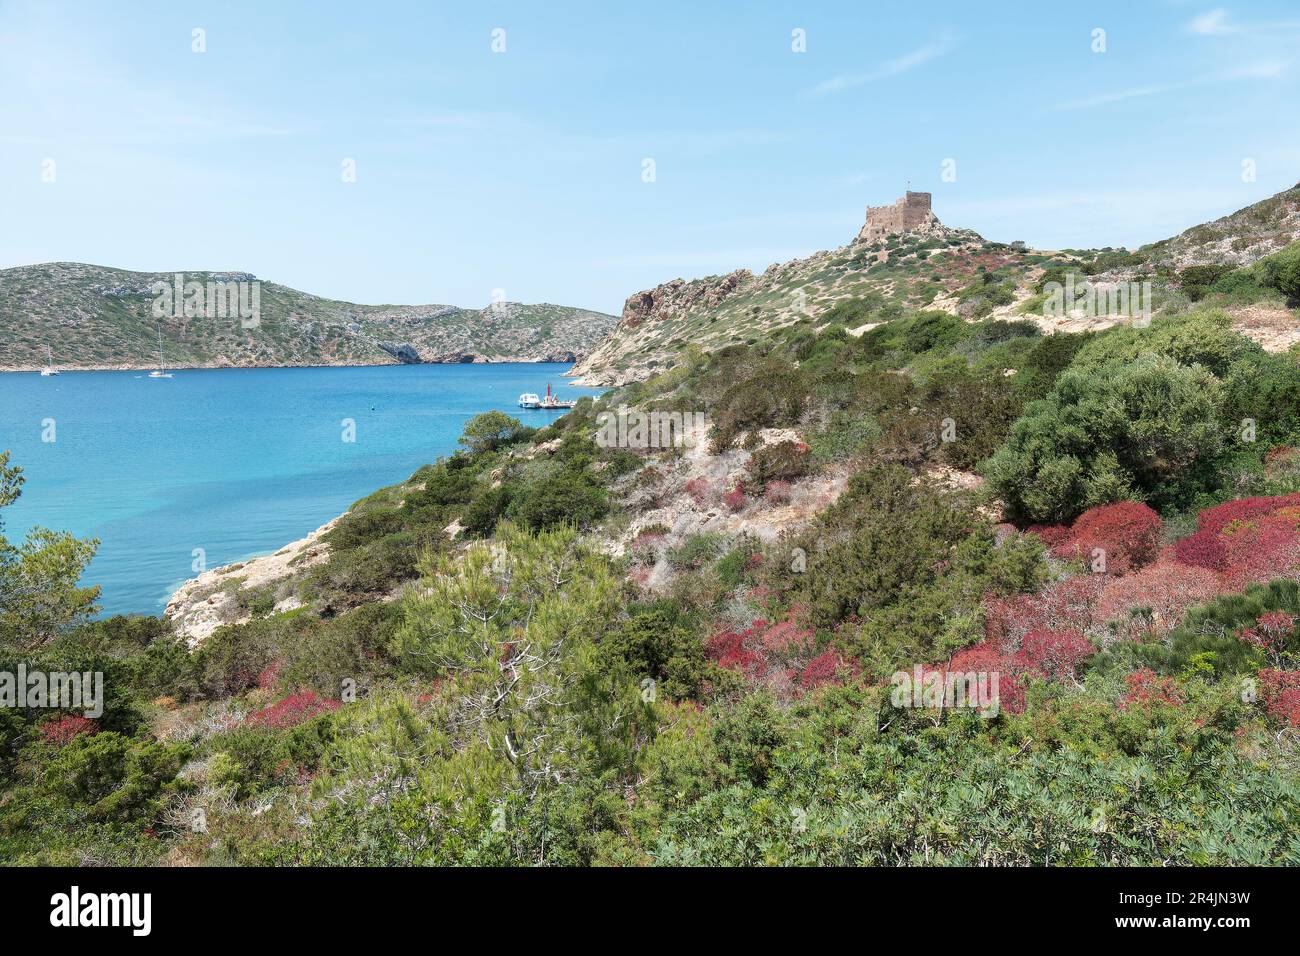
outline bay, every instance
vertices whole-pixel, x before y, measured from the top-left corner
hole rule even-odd
[[[194,549],[202,549],[208,568],[275,551],[315,529],[376,489],[406,478],[419,467],[453,451],[467,419],[495,408],[538,428],[563,413],[517,408],[521,392],[544,392],[548,382],[567,399],[601,391],[575,387],[560,377],[571,366],[547,363],[479,365],[401,365],[368,367],[175,370],[173,379],[150,379],[140,371],[67,372],[45,379],[34,373],[0,374],[0,444],[27,479],[18,502],[0,513],[6,535],[14,542],[36,525],[102,541],[84,581],[101,585],[103,613],[160,613],[174,588],[193,574]],[[355,441],[347,441],[348,421],[355,424]]]

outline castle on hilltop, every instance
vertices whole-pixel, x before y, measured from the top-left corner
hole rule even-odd
[[[931,192],[914,192],[910,191],[891,205],[867,207],[865,223],[856,239],[872,241],[894,233],[920,231],[927,231],[939,223],[931,210]]]

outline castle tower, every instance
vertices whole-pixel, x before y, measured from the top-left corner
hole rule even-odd
[[[931,210],[931,192],[915,192],[908,190],[904,196],[889,206],[867,207],[865,223],[856,238],[860,241],[872,241],[893,234],[917,231],[928,231],[939,222]]]

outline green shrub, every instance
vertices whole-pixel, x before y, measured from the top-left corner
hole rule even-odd
[[[765,485],[772,480],[794,481],[808,473],[809,467],[809,457],[807,445],[801,449],[798,443],[791,441],[782,441],[761,448],[754,452],[748,465],[749,471],[755,481],[760,485]]]
[[[1186,673],[1201,664],[1220,677],[1254,673],[1267,664],[1263,652],[1256,646],[1240,638],[1241,632],[1255,625],[1257,619],[1266,612],[1281,611],[1300,618],[1300,584],[1293,580],[1276,580],[1266,584],[1250,584],[1241,593],[1222,596],[1204,605],[1192,608],[1161,645],[1142,645],[1139,652],[1142,657],[1168,673]],[[1300,643],[1293,635],[1288,649],[1294,654],[1300,651]]]
[[[654,681],[657,693],[673,701],[697,697],[706,669],[703,646],[691,621],[670,601],[660,601],[631,608],[628,617],[611,628],[600,640],[599,649],[607,667],[622,671],[628,680],[639,685],[647,679]]]
[[[1028,400],[1044,397],[1053,388],[1058,377],[1071,363],[1080,349],[1093,337],[1093,333],[1072,334],[1068,333],[1057,333],[1040,338],[1021,360],[1017,372],[1012,381]]]
[[[1182,290],[1192,302],[1197,302],[1206,297],[1217,282],[1233,271],[1233,267],[1225,264],[1213,264],[1192,266],[1184,269],[1179,273],[1179,279]]]
[[[726,540],[722,535],[707,533],[699,533],[687,537],[680,546],[669,550],[666,556],[671,567],[680,570],[695,568],[712,561],[723,554],[726,548]]]
[[[508,445],[525,440],[532,435],[534,430],[526,427],[518,420],[499,411],[494,410],[479,414],[466,423],[460,441],[474,454],[495,451]]]
[[[836,412],[824,430],[813,435],[809,441],[811,455],[818,463],[825,464],[850,458],[881,438],[882,430],[873,418],[845,412]]]
[[[44,769],[43,780],[46,791],[66,804],[84,806],[92,818],[119,820],[147,819],[157,812],[160,799],[166,787],[175,777],[188,753],[186,746],[134,740],[117,733],[110,731],[76,737],[49,760]]]
[[[336,526],[326,533],[325,540],[334,548],[341,551],[360,548],[388,535],[398,532],[403,529],[403,515],[397,508],[366,508],[361,510],[352,510],[341,516]]]
[[[951,429],[940,428],[942,441],[941,452],[946,462],[956,468],[969,469],[994,453],[1004,440],[1023,409],[1023,398],[1005,376],[999,373],[974,375],[963,367],[958,371],[933,376],[927,387],[927,404],[951,424]]]
[[[734,777],[757,787],[763,787],[771,774],[777,749],[785,742],[786,734],[785,722],[770,697],[763,694],[754,694],[744,698],[733,707],[722,711],[712,727],[713,744],[718,756]]]
[[[800,602],[807,604],[813,624],[825,630],[858,618],[862,625],[842,630],[840,640],[874,673],[889,673],[903,665],[939,659],[979,638],[982,628],[981,599],[986,592],[1022,591],[1040,580],[1041,545],[1029,538],[997,548],[990,528],[969,499],[926,482],[915,482],[908,470],[897,467],[878,467],[853,475],[847,493],[795,542],[807,552],[807,570],[797,583]]]
[[[1258,345],[1233,330],[1231,318],[1220,310],[1154,319],[1148,327],[1118,326],[1090,339],[1078,352],[1072,364],[1072,370],[1097,369],[1115,363],[1130,363],[1152,355],[1166,356],[1185,366],[1201,365],[1215,376],[1225,376],[1234,363],[1249,355],[1262,351]]]
[[[607,514],[609,509],[607,492],[590,478],[587,473],[567,469],[526,489],[520,497],[513,500],[509,508],[509,514],[533,530],[542,530],[572,524],[579,528],[586,528]]]
[[[472,500],[460,516],[460,520],[467,534],[472,537],[483,538],[489,537],[505,515],[518,493],[518,489],[512,485],[503,484],[495,488],[489,487]]]
[[[1199,491],[1214,483],[1213,467],[1224,445],[1220,416],[1224,393],[1217,379],[1203,367],[1189,367],[1165,356],[1151,355],[1120,364],[1071,366],[1046,399],[1031,403],[1012,429],[1007,442],[981,468],[1014,517],[1030,521],[1060,523],[1095,505],[1128,498],[1144,499],[1159,509],[1186,503]]]
[[[1259,261],[1256,265],[1263,283],[1268,286],[1276,289],[1292,300],[1300,299],[1300,242],[1294,242],[1282,250]]]
[[[802,415],[807,397],[807,385],[802,374],[798,370],[775,358],[762,360],[748,377],[726,388],[713,410],[712,444],[715,452],[730,447],[739,433],[763,428],[796,425]]]

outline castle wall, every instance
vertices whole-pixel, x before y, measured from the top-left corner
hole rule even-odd
[[[859,240],[874,240],[887,235],[914,230],[927,223],[931,217],[931,193],[907,191],[904,196],[889,206],[868,207],[866,221],[858,236]]]

